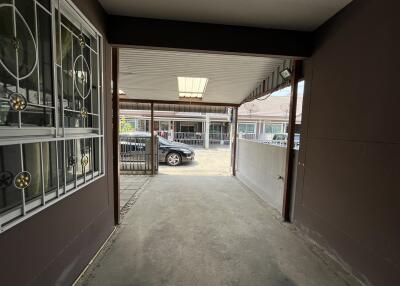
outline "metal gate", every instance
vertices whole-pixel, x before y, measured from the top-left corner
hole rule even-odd
[[[137,136],[121,135],[119,140],[120,144],[120,170],[121,174],[150,174],[152,173],[151,136]],[[154,168],[156,174],[158,171],[159,160],[158,159],[158,138],[156,135],[154,138]]]

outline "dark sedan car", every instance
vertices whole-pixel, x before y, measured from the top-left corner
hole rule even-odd
[[[171,166],[179,166],[182,162],[186,162],[194,160],[195,153],[193,149],[189,146],[185,144],[168,140],[158,135],[158,156],[159,162],[166,163]],[[150,133],[144,132],[134,132],[129,134],[122,134],[120,143],[121,145],[121,153],[127,156],[122,156],[121,161],[124,162],[125,158],[128,160],[143,160],[150,151]],[[132,154],[135,156],[130,156]]]
[[[190,161],[194,160],[195,153],[193,149],[189,146],[185,144],[172,141],[170,141],[162,137],[158,136],[159,143],[159,147],[158,154],[159,162],[164,162],[171,166],[176,166],[184,162]]]

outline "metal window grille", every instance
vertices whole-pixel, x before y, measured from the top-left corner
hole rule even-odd
[[[104,176],[104,125],[102,41],[102,36],[90,23],[71,1],[51,0],[46,1],[28,0],[0,0],[0,14],[2,28],[0,30],[0,233],[6,230]]]

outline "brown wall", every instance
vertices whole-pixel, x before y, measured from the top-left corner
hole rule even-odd
[[[104,64],[105,103],[106,141],[106,176],[73,194],[21,223],[0,235],[0,284],[13,286],[28,285],[52,286],[57,285],[70,285],[83,269],[111,232],[114,224],[113,209],[112,176],[111,152],[112,144],[111,110],[110,79],[110,61],[105,59]],[[105,13],[95,0],[79,1],[74,1],[98,29],[104,34],[105,28]],[[105,58],[110,59],[110,49],[106,43],[105,48]]]
[[[345,262],[363,281],[368,281],[373,285],[400,285],[400,229],[399,225],[400,193],[400,182],[398,178],[400,171],[400,149],[399,114],[400,98],[399,85],[400,71],[398,54],[400,50],[399,23],[400,2],[396,0],[379,1],[375,0],[356,0],[317,31],[315,49],[312,57],[306,61],[306,85],[304,105],[304,126],[300,162],[305,164],[299,170],[295,209],[295,223],[306,231],[310,237],[329,249]]]

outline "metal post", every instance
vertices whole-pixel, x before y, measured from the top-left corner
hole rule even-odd
[[[118,90],[119,62],[119,52],[118,48],[112,48],[112,84],[113,82],[112,91],[113,93],[112,98],[113,116],[112,120],[113,126],[113,175],[114,183],[113,181],[114,193],[114,214],[115,224],[120,224],[120,181],[119,183],[120,175],[120,169],[119,162],[120,158],[119,129],[119,94]]]
[[[293,152],[294,144],[295,122],[296,118],[297,96],[297,89],[300,76],[301,62],[300,60],[295,60],[293,64],[291,83],[291,94],[289,114],[287,147],[286,156],[286,164],[285,177],[284,192],[282,214],[285,222],[290,222],[291,201],[292,193],[291,195],[292,183],[293,163],[294,156]]]
[[[207,112],[206,115],[205,123],[204,138],[204,145],[205,149],[209,149],[210,137],[210,116]]]
[[[151,118],[150,122],[151,142],[151,175],[155,175],[155,160],[154,156],[155,152],[154,147],[155,140],[154,135],[154,103],[151,103]]]
[[[232,171],[232,175],[235,176],[236,176],[236,162],[237,144],[237,136],[238,118],[238,109],[237,105],[234,109],[234,124],[233,133],[234,131],[233,138],[234,138],[233,143],[233,154]]]

